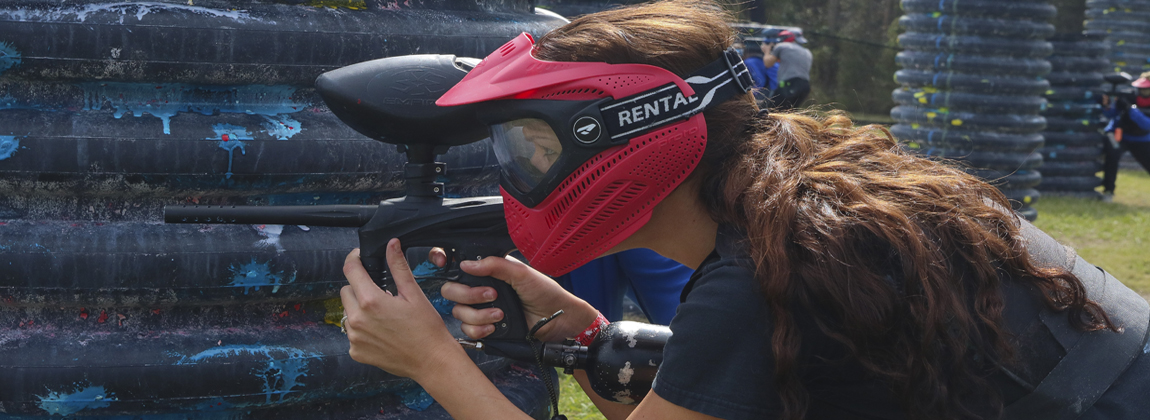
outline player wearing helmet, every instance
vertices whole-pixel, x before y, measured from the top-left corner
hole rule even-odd
[[[792,109],[802,105],[810,92],[809,74],[812,61],[812,55],[810,51],[797,43],[795,34],[788,30],[780,30],[767,36],[763,48],[766,54],[764,58],[764,65],[770,67],[779,64],[778,79],[778,88],[773,91],[770,100],[770,109],[783,111]]]
[[[1104,115],[1111,119],[1104,131],[1111,132],[1119,147],[1109,147],[1105,162],[1103,185],[1103,199],[1109,201],[1113,196],[1120,158],[1123,152],[1129,151],[1145,170],[1150,171],[1150,72],[1146,72],[1130,84],[1137,90],[1132,104],[1128,99],[1116,98],[1112,101],[1107,95],[1103,95]]]
[[[644,246],[696,270],[670,327],[673,332],[651,391],[634,407],[593,398],[608,418],[709,419],[972,418],[1141,418],[1150,408],[1144,394],[1150,375],[1150,358],[1143,357],[1150,307],[1143,298],[1012,213],[1005,197],[995,188],[957,169],[904,152],[881,126],[854,127],[846,117],[759,113],[748,90],[745,71],[729,47],[735,39],[721,8],[711,3],[683,0],[620,8],[581,17],[535,41],[524,34],[496,50],[438,101],[443,106],[482,102],[502,169],[501,186],[510,234],[532,266],[496,256],[460,265],[467,273],[504,279],[518,291],[530,324],[561,309],[566,312],[538,332],[550,342],[578,336],[600,324],[595,310],[544,275],[560,275],[597,256]],[[388,246],[388,261],[400,295],[391,297],[372,283],[353,250],[343,269],[351,284],[342,291],[352,358],[415,380],[456,418],[525,418],[470,362],[410,276],[396,239]],[[453,311],[470,337],[484,337],[504,315],[497,309],[465,306],[493,301],[494,289],[450,283],[441,288],[443,296],[460,303]]]

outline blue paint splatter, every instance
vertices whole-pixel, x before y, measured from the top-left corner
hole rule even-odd
[[[0,42],[0,74],[22,62],[21,55],[9,42]]]
[[[107,83],[82,83],[86,99],[85,110],[100,110],[107,104],[115,109],[114,116],[120,118],[129,111],[137,118],[146,113],[162,119],[165,134],[170,134],[170,119],[180,112],[194,112],[206,115],[213,115],[217,113],[238,113],[267,116],[271,120],[282,121],[289,118],[280,115],[301,111],[310,105],[290,99],[295,92],[294,87],[257,85],[243,86],[204,86],[185,84],[150,84],[111,82]],[[283,135],[285,139],[296,133],[277,128],[275,135]],[[285,124],[299,130],[299,124]]]
[[[267,134],[280,140],[287,140],[293,136],[301,132],[302,128],[300,122],[293,119],[287,115],[276,115],[272,116],[265,116],[266,121],[263,125]]]
[[[431,302],[437,311],[442,315],[452,315],[452,310],[455,306],[455,302],[449,300],[441,296],[437,296],[433,297],[429,296]]]
[[[51,392],[45,396],[36,396],[41,400],[38,404],[41,409],[52,415],[68,416],[86,409],[91,409],[108,407],[111,401],[117,401],[115,397],[107,395],[103,386],[95,386],[81,389],[72,393],[62,392]]]
[[[243,287],[245,296],[253,288],[258,291],[261,286],[272,286],[272,293],[277,292],[279,288],[283,283],[283,272],[273,273],[270,268],[270,261],[265,263],[257,263],[253,257],[251,262],[238,267],[234,265],[228,268],[234,274],[230,286],[237,287]],[[291,283],[295,281],[296,277],[294,273],[288,278],[287,283]]]
[[[228,168],[224,178],[230,179],[233,174],[232,170],[234,158],[234,149],[239,148],[242,154],[246,155],[246,144],[241,140],[253,140],[252,134],[242,127],[224,123],[220,123],[213,126],[216,136],[205,139],[208,140],[218,140],[220,148],[229,151]]]
[[[417,411],[424,411],[436,401],[421,387],[415,385],[414,387],[406,389],[398,393],[397,394],[407,408]]]
[[[189,357],[183,357],[174,364],[179,365],[195,364],[206,359],[216,358],[239,357],[246,355],[261,355],[267,358],[267,363],[264,367],[254,369],[251,373],[264,382],[263,392],[266,396],[266,403],[271,403],[273,396],[278,397],[278,402],[283,402],[285,397],[296,387],[305,385],[300,379],[306,376],[308,371],[307,366],[308,361],[320,357],[316,354],[293,348],[280,346],[240,345],[230,345],[209,349]]]
[[[19,147],[19,140],[13,136],[0,136],[0,160],[6,159],[12,156],[16,152]]]
[[[415,277],[426,277],[433,276],[440,273],[445,270],[442,268],[437,266],[430,261],[424,261],[413,268],[412,272]]]

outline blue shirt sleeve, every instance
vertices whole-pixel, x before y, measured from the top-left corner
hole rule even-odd
[[[1144,130],[1150,130],[1150,116],[1147,116],[1142,110],[1135,108],[1131,108],[1128,113],[1130,119],[1141,128]]]
[[[647,249],[633,249],[593,260],[566,275],[556,279],[566,289],[595,307],[610,321],[617,321],[623,318],[623,297],[629,289],[634,291],[634,299],[651,322],[663,325],[669,324],[677,308],[681,291],[694,271],[687,267]]]
[[[778,79],[777,75],[779,67],[778,62],[771,67],[767,69],[767,76],[769,80],[769,89],[772,91],[778,89]]]
[[[683,288],[695,271],[675,261],[664,257],[649,249],[633,249],[618,254],[619,267],[628,279],[635,294],[636,301],[652,323],[668,326],[675,314]]]
[[[622,319],[622,300],[626,285],[622,281],[623,274],[620,270],[616,255],[610,255],[593,260],[556,280],[573,294],[589,303],[609,320],[614,321]]]

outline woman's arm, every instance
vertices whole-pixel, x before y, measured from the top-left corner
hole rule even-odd
[[[391,239],[386,248],[387,262],[398,292],[396,296],[379,288],[371,279],[359,260],[359,250],[354,250],[345,258],[344,272],[349,284],[340,291],[347,319],[344,324],[351,347],[348,354],[358,362],[375,366],[395,375],[413,378],[455,419],[529,419],[527,415],[512,404],[482,373],[442,323],[442,319],[416,283],[397,239]],[[549,278],[515,260],[490,257],[483,260],[461,264],[461,268],[473,275],[492,276],[509,282],[521,296],[528,319],[549,315],[562,308],[571,316],[560,316],[541,331],[541,340],[554,341],[577,335],[596,318],[597,312],[585,302],[567,292]],[[627,417],[628,406],[621,411],[609,409],[613,418],[668,419],[714,419],[675,405],[660,398],[652,391]],[[482,338],[493,330],[492,322],[502,319],[502,312],[495,308],[477,309],[458,304],[453,312],[464,323],[463,331],[474,338]],[[466,305],[494,301],[494,289],[487,287],[472,287],[450,282],[441,289],[444,297]]]
[[[597,316],[599,312],[582,300],[569,293],[551,279],[516,260],[492,257],[460,265],[468,273],[479,276],[490,276],[509,282],[519,294],[531,325],[540,317],[550,315],[559,309],[564,309],[565,314],[557,318],[545,327],[550,329],[541,332],[543,341],[557,341],[580,334]],[[589,397],[606,417],[612,420],[641,418],[648,419],[680,419],[689,420],[714,418],[673,404],[660,398],[652,390],[640,405],[632,406],[610,402],[591,391],[586,373],[578,369],[575,374],[577,380]],[[494,299],[492,288],[470,287],[456,283],[449,283],[443,286],[441,293],[444,297],[465,305],[456,305],[453,314],[464,323],[462,330],[474,338],[480,338],[490,333],[492,329],[490,324],[503,318],[497,309],[475,309],[467,305],[488,302]]]
[[[696,412],[669,402],[663,399],[652,390],[636,408],[628,418],[630,420],[650,420],[667,419],[690,420],[719,420],[719,418]]]
[[[475,419],[530,419],[530,417],[510,402],[490,381],[466,354],[460,346],[456,345],[461,356],[446,359],[435,368],[413,377],[454,419],[464,420]]]

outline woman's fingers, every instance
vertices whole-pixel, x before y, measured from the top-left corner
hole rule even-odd
[[[496,295],[494,289],[487,287],[470,287],[459,283],[447,282],[441,289],[441,296],[460,304],[455,305],[452,310],[452,315],[462,322],[461,328],[463,332],[473,339],[483,338],[494,331],[494,323],[503,319],[504,313],[500,308],[475,308],[467,305],[472,305],[492,302]]]
[[[436,366],[435,355],[449,355],[451,350],[460,348],[444,324],[442,318],[424,295],[413,277],[398,240],[392,239],[385,250],[387,263],[398,292],[396,297],[386,293],[375,284],[362,266],[358,249],[351,252],[345,262],[344,272],[350,284],[339,291],[347,318],[344,324],[350,346],[349,353],[353,360],[378,367],[397,375],[410,377],[426,370],[426,366]]]
[[[393,237],[388,243],[386,247],[386,259],[392,279],[400,296],[407,298],[413,297],[417,294],[423,297],[423,293],[415,279],[400,243],[399,239]]]
[[[345,259],[343,271],[358,300],[364,300],[365,298],[369,301],[374,300],[374,295],[383,292],[375,283],[365,269],[360,260],[360,249],[356,248],[349,253]]]
[[[491,324],[502,320],[504,316],[503,310],[496,308],[476,308],[465,305],[455,305],[452,310],[452,316],[466,324],[478,325],[483,324]]]
[[[438,247],[434,247],[429,251],[428,260],[438,267],[444,267],[447,262],[447,257],[445,252],[442,248]]]
[[[441,288],[441,295],[445,298],[454,302],[468,305],[472,305],[493,302],[497,297],[497,293],[494,288],[485,286],[473,287],[454,282],[446,282]]]
[[[350,318],[354,313],[358,319],[359,313],[359,304],[351,285],[341,287],[340,294],[341,301],[345,317]],[[347,325],[341,325],[341,327],[347,328]]]
[[[466,324],[460,326],[462,332],[468,337],[474,340],[482,339],[494,332],[495,326],[491,324],[477,325]]]
[[[504,281],[515,287],[518,283],[531,277],[533,270],[526,265],[510,257],[502,257],[490,256],[477,261],[462,261],[459,266],[463,271],[476,276],[487,276],[496,278]]]

